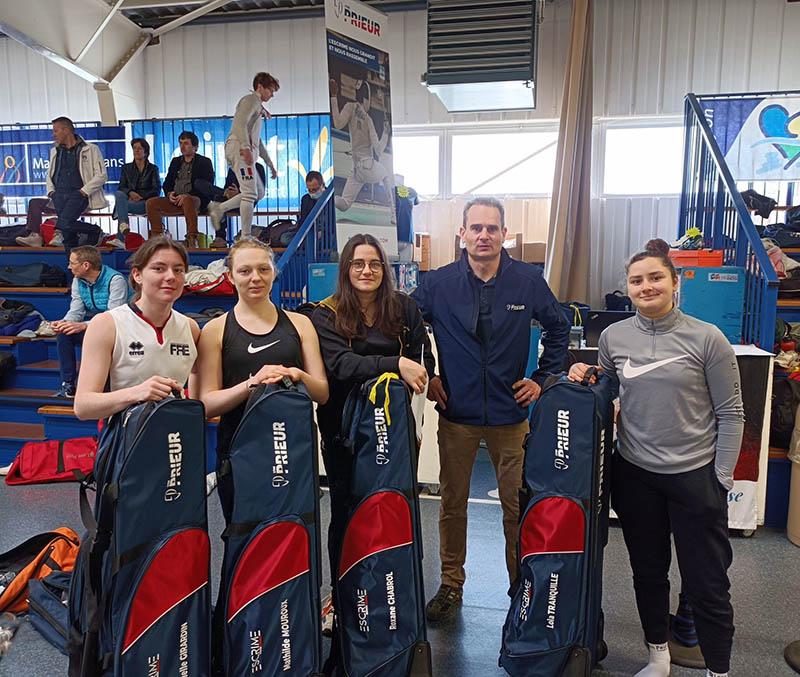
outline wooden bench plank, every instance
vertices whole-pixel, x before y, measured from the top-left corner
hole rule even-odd
[[[0,437],[5,438],[10,438],[30,440],[44,440],[44,426],[39,424],[4,422],[0,424]]]
[[[65,294],[70,291],[70,287],[20,287],[0,286],[0,296],[10,293],[58,293]]]
[[[18,343],[35,340],[27,337],[11,336],[2,336],[0,339],[0,345],[14,345]]]

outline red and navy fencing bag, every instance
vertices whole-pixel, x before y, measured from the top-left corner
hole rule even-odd
[[[199,401],[169,398],[157,403],[150,402],[134,405],[111,417],[101,433],[93,476],[81,485],[81,515],[87,529],[75,567],[69,597],[70,634],[68,644],[70,677],[149,675],[172,675],[205,677],[210,674],[210,633],[209,546],[206,509],[204,406]],[[90,507],[85,490],[93,478],[96,491],[93,511]]]
[[[232,502],[231,520],[222,535],[225,545],[221,584],[213,622],[214,674],[236,677],[254,674],[306,677],[320,672],[322,648],[320,598],[319,490],[316,429],[312,402],[304,386],[285,379],[285,384],[261,386],[253,391],[232,440],[229,458],[222,462],[218,475],[221,500]]]
[[[531,677],[588,676],[595,665],[607,652],[603,636],[603,619],[601,607],[603,549],[608,541],[608,472],[613,433],[612,381],[608,377],[598,376],[596,384],[587,385],[571,382],[563,376],[551,378],[533,408],[530,433],[526,444],[518,551],[521,581],[505,621],[499,664],[511,675]]]
[[[353,468],[350,492],[352,505],[346,524],[334,583],[336,587],[336,636],[338,655],[337,673],[352,677],[379,676],[431,675],[430,647],[426,637],[422,567],[422,547],[417,486],[417,444],[409,390],[396,373],[385,373],[351,392],[345,405],[342,434],[353,451]]]

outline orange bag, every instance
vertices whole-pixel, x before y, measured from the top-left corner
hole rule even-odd
[[[14,571],[16,575],[0,594],[0,613],[5,612],[20,613],[28,610],[28,582],[32,579],[44,578],[54,570],[71,571],[74,567],[80,544],[80,539],[74,531],[66,526],[53,531],[40,534],[31,538],[9,551],[0,555],[0,576]]]

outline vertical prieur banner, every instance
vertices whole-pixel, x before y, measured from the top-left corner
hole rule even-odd
[[[391,107],[388,45],[388,16],[356,0],[325,0],[331,122],[335,199],[338,239],[340,249],[351,235],[360,232],[368,232],[378,237],[389,254],[396,254],[397,248],[391,132]]]

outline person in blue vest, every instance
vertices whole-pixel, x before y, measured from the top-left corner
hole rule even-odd
[[[73,248],[70,252],[68,266],[74,277],[71,288],[71,300],[69,309],[63,319],[52,323],[52,328],[57,334],[57,348],[61,378],[61,388],[53,397],[74,398],[77,373],[76,354],[76,347],[82,344],[88,321],[92,316],[125,304],[128,296],[128,287],[125,277],[117,271],[102,264],[100,252],[94,247],[86,245]]]

